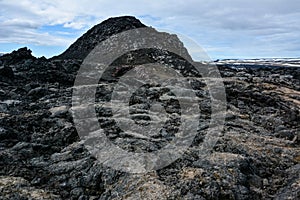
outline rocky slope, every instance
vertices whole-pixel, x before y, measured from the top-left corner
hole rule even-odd
[[[129,16],[123,17],[110,18],[95,26],[89,30],[83,35],[64,52],[60,55],[53,58],[54,59],[84,59],[92,49],[94,49],[97,44],[106,39],[114,34],[120,33],[120,32],[137,28],[146,27],[141,22],[133,17]]]
[[[203,100],[198,103],[203,115],[198,130],[197,135],[183,156],[167,167],[144,174],[132,174],[112,169],[101,164],[87,150],[81,142],[74,125],[71,113],[73,84],[83,59],[97,42],[123,30],[144,26],[137,19],[130,17],[110,19],[94,27],[83,36],[64,53],[54,59],[36,58],[32,56],[30,50],[23,48],[0,57],[0,199],[175,199],[300,199],[300,193],[300,68],[266,65],[258,67],[219,63],[218,67],[225,85],[227,100],[227,107],[224,128],[210,156],[204,159],[200,158],[200,147],[205,137],[210,111],[209,93],[200,76],[194,82],[196,95]],[[133,151],[155,151],[172,139],[172,134],[154,136],[158,140],[150,140],[108,131],[107,137],[122,148]],[[168,63],[175,67],[181,66],[185,69],[190,69],[185,60],[169,53],[153,49],[133,53],[133,62],[122,58],[115,61],[115,65],[122,65],[124,69],[130,69],[137,64],[153,62]],[[125,73],[114,67],[100,84],[96,97],[104,101],[109,98],[115,78]],[[97,107],[99,123],[106,124],[107,130],[115,130],[113,124],[102,121],[102,117],[109,116],[111,111],[103,107]],[[173,113],[178,112],[175,101],[169,108]],[[157,95],[149,88],[145,88],[146,95]]]

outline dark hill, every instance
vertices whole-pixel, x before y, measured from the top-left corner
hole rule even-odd
[[[53,59],[84,59],[90,52],[94,47],[102,41],[115,34],[128,30],[136,28],[147,27],[139,21],[139,20],[132,16],[124,16],[118,17],[110,18],[95,26],[89,30],[84,34],[64,52],[57,56],[53,57]]]

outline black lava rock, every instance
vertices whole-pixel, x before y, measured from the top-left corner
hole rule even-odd
[[[84,34],[64,52],[61,55],[53,57],[52,59],[84,59],[96,46],[98,44],[109,37],[115,34],[128,30],[138,28],[147,27],[139,21],[139,20],[132,16],[123,16],[121,17],[110,18],[95,26],[89,30]]]
[[[173,140],[181,123],[181,106],[172,91],[159,85],[145,84],[132,94],[128,103],[131,118],[135,123],[146,124],[165,110],[166,122],[161,130],[148,135],[134,134],[122,131],[111,117],[115,114],[105,103],[111,100],[114,87],[123,75],[137,66],[148,63],[163,63],[186,76],[191,76],[191,86],[199,100],[200,115],[197,134],[192,143],[180,158],[168,166],[145,174],[130,174],[107,167],[96,160],[82,143],[75,127],[72,113],[76,107],[72,105],[72,96],[74,81],[83,60],[97,44],[116,33],[145,26],[134,17],[125,16],[109,19],[94,27],[82,36],[62,54],[51,59],[33,57],[29,49],[23,48],[0,57],[0,199],[201,199],[299,199],[300,189],[299,185],[300,163],[300,78],[300,68],[277,66],[281,63],[260,63],[248,65],[217,60],[213,62],[219,69],[225,86],[227,102],[226,119],[218,141],[207,157],[200,157],[203,153],[201,148],[209,127],[212,101],[206,83],[189,62],[173,53],[156,49],[147,49],[130,52],[130,60],[129,54],[119,57],[105,72],[99,82],[95,96],[95,111],[99,123],[110,142],[131,153],[154,152],[162,148]],[[82,122],[82,129],[94,130],[87,120]],[[173,36],[174,43],[179,49],[184,45]],[[154,103],[160,104],[162,109],[157,111],[150,106]],[[212,63],[203,66],[209,69]],[[173,98],[164,100],[165,95]],[[130,86],[124,85],[124,92]],[[83,113],[88,112],[79,106]],[[148,75],[141,70],[139,74]]]

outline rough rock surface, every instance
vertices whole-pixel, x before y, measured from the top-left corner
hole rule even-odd
[[[97,44],[104,40],[113,35],[131,29],[145,27],[145,25],[135,18],[131,16],[126,16],[124,17],[110,18],[95,26],[89,30],[83,35],[73,44],[64,52],[60,56],[56,56],[52,59],[84,59]]]
[[[34,58],[26,47],[0,57],[0,199],[174,199],[300,199],[300,68],[286,67],[262,66],[256,67],[221,63],[217,64],[224,81],[227,98],[227,108],[224,129],[211,155],[204,160],[199,159],[199,147],[202,143],[208,124],[206,117],[210,114],[210,103],[205,85],[199,76],[194,82],[197,95],[204,100],[198,103],[204,116],[199,126],[198,134],[184,156],[165,168],[145,174],[131,174],[115,170],[102,165],[90,154],[80,140],[74,125],[71,113],[73,83],[83,58],[89,50],[77,52],[76,46],[90,45],[90,41],[99,41],[128,27],[134,28],[144,26],[133,18],[126,17],[109,20],[96,26],[63,54],[55,59]],[[116,144],[129,151],[155,151],[171,139],[173,134],[161,134],[151,137],[159,140],[151,140],[130,135],[123,135],[116,131],[112,123],[103,121],[101,117],[112,115],[110,110],[100,106],[97,110],[100,123],[109,130],[107,136]],[[188,64],[182,59],[168,53],[155,50],[136,52],[135,62],[127,63],[121,58],[115,62],[116,66],[122,64],[123,69],[131,69],[133,65],[148,62],[162,62],[189,69]],[[109,100],[111,92],[110,84],[125,72],[113,67],[111,71],[99,86],[96,98],[104,101]],[[136,96],[156,96],[159,90],[153,91],[150,86]],[[166,106],[174,113],[179,111],[176,103],[165,102]],[[149,99],[133,98],[131,103],[149,104]],[[113,28],[108,30],[109,34],[101,32],[108,27]],[[120,28],[113,29],[116,23]],[[141,54],[148,54],[142,58]]]

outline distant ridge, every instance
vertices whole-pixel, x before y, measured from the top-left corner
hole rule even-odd
[[[66,51],[59,55],[52,58],[53,59],[84,59],[95,47],[98,44],[102,41],[113,35],[124,31],[133,29],[137,28],[146,27],[146,25],[142,24],[139,20],[132,16],[122,16],[120,17],[116,17],[110,18],[93,27],[89,30],[72,44]]]

